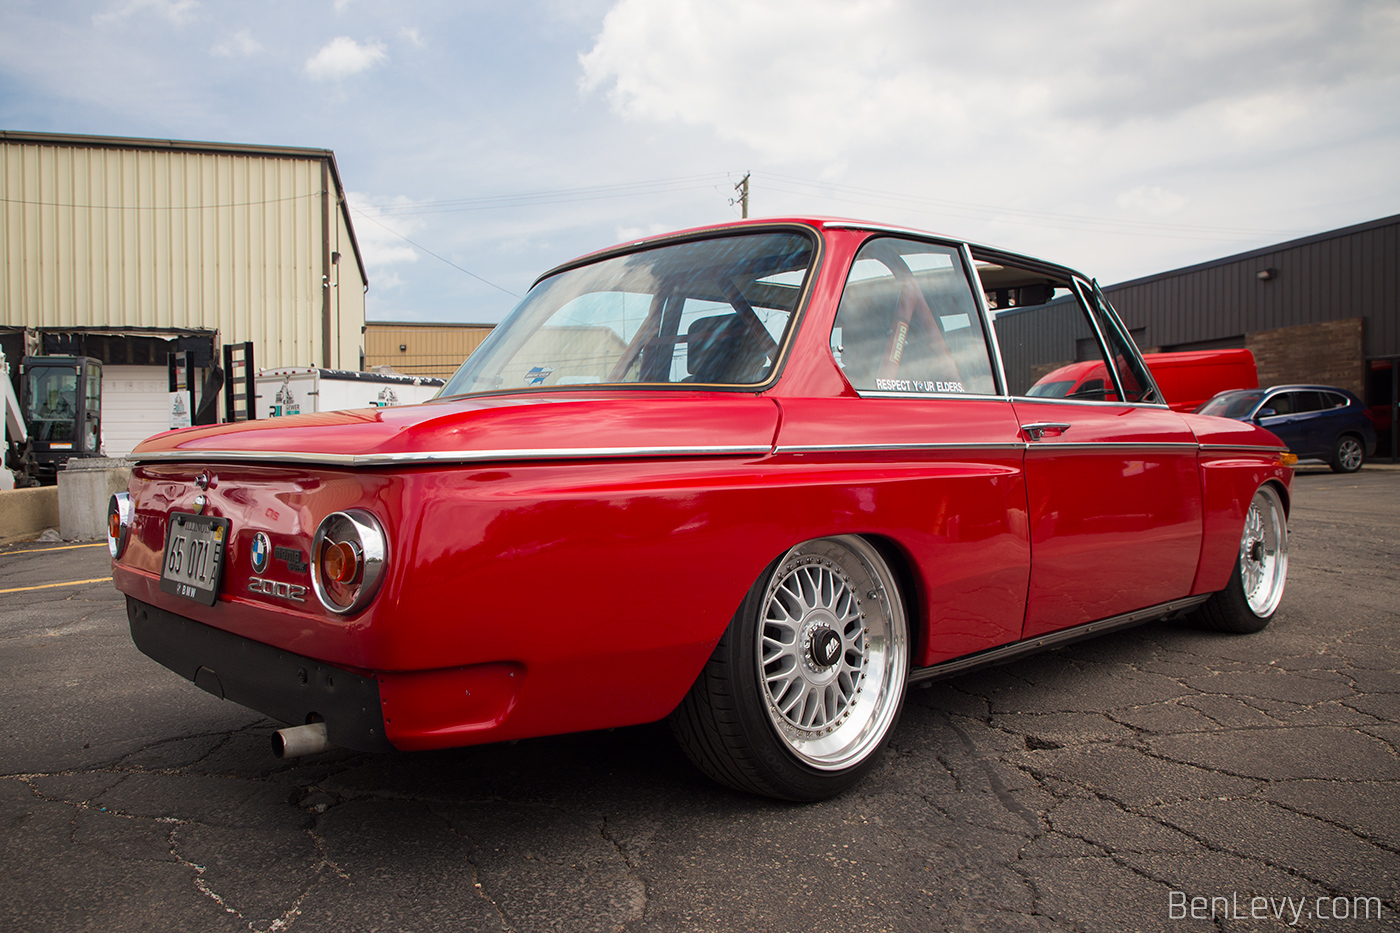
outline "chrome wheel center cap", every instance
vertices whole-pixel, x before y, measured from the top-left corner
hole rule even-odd
[[[840,636],[833,630],[824,626],[813,631],[809,642],[808,655],[811,662],[818,668],[828,668],[835,664],[841,655],[842,643]]]

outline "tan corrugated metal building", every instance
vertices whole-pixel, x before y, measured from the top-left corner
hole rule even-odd
[[[332,151],[319,149],[0,131],[0,338],[12,359],[33,352],[93,355],[121,377],[154,384],[166,363],[166,350],[187,349],[212,366],[222,346],[252,341],[256,368],[304,366],[360,369],[367,279]]]
[[[490,333],[495,324],[473,324],[382,322],[367,322],[365,333],[365,367],[370,370],[383,365],[403,374],[448,379]]]

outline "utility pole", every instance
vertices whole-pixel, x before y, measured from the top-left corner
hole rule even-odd
[[[749,193],[750,172],[746,172],[740,182],[733,187],[740,194],[739,201],[741,208],[741,215],[743,219],[748,219]]]

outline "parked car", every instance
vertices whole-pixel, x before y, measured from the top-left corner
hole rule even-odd
[[[1312,385],[1283,385],[1262,389],[1219,393],[1201,407],[1200,413],[1253,422],[1274,432],[1298,458],[1326,461],[1335,472],[1348,473],[1358,471],[1366,459],[1374,455],[1377,438],[1372,412],[1352,392],[1336,387]]]
[[[1176,411],[1192,412],[1217,393],[1231,389],[1254,388],[1258,385],[1256,364],[1252,352],[1247,349],[1225,349],[1143,354],[1143,359],[1169,407]],[[1032,385],[1028,394],[1037,397],[1070,397],[1102,400],[1111,396],[1112,385],[1103,361],[1075,362],[1050,372]]]
[[[1090,278],[1064,267],[925,233],[844,221],[797,218],[744,222],[645,239],[583,257],[546,273],[430,403],[317,414],[166,432],[136,447],[129,491],[112,499],[108,539],[136,646],[205,689],[285,723],[273,746],[287,756],[336,744],[366,751],[431,749],[668,720],[686,753],[711,777],[740,790],[794,800],[818,800],[850,786],[873,765],[897,722],[907,686],[1193,609],[1212,627],[1243,633],[1266,626],[1286,583],[1290,460],[1275,436],[1252,424],[1170,411],[1114,312]],[[1030,398],[1031,377],[1073,357],[1087,339],[1105,360],[1115,399]]]

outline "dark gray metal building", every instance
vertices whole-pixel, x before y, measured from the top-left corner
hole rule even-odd
[[[1319,383],[1351,389],[1371,406],[1379,436],[1377,458],[1400,459],[1400,369],[1400,214],[1102,288],[1145,352],[1244,347],[1255,353],[1260,384]]]

